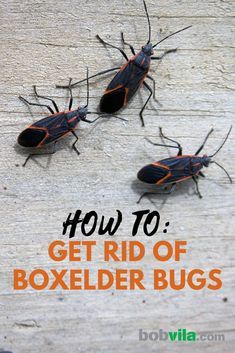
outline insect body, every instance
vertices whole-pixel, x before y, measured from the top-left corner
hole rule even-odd
[[[149,90],[149,95],[140,112],[140,117],[143,127],[144,125],[143,112],[148,102],[153,94],[155,99],[155,80],[150,76],[148,74],[150,68],[151,60],[161,60],[166,54],[177,51],[174,49],[165,51],[161,56],[153,56],[154,52],[153,49],[161,42],[173,35],[191,27],[189,26],[171,34],[154,45],[151,42],[151,26],[146,4],[144,0],[143,0],[145,11],[147,17],[149,30],[148,42],[140,50],[136,55],[134,48],[124,40],[123,32],[122,35],[122,40],[123,44],[127,44],[131,50],[133,56],[129,59],[123,50],[111,44],[107,43],[98,36],[97,37],[102,44],[118,49],[127,61],[120,69],[118,73],[114,77],[105,91],[100,101],[100,112],[113,113],[117,112],[120,108],[125,107],[130,100],[134,95],[142,84]],[[154,89],[149,86],[145,80],[147,78],[153,81]]]
[[[149,95],[139,114],[143,127],[144,125],[143,112],[152,95],[155,99],[155,80],[148,74],[150,67],[151,60],[161,60],[165,55],[177,51],[174,49],[165,51],[161,56],[153,56],[153,49],[159,44],[168,38],[191,27],[191,25],[169,35],[155,44],[151,44],[151,25],[145,1],[143,0],[146,15],[148,22],[149,34],[147,43],[143,46],[141,50],[136,54],[133,46],[126,42],[122,32],[122,43],[128,45],[133,55],[129,60],[124,51],[120,48],[106,42],[97,35],[98,40],[104,45],[117,49],[127,61],[124,65],[100,72],[88,78],[92,78],[112,71],[119,70],[109,84],[101,98],[99,107],[101,112],[111,114],[126,106],[127,104],[137,91],[142,84],[148,89]],[[145,80],[147,78],[153,82],[153,90]],[[84,81],[84,79],[73,84],[74,86]],[[56,86],[62,88],[66,88],[66,86]]]
[[[33,147],[38,148],[54,142],[53,150],[48,153],[40,153],[43,154],[51,154],[55,153],[55,145],[58,140],[63,137],[69,133],[72,133],[76,139],[72,146],[75,151],[79,154],[79,152],[76,147],[76,145],[78,138],[74,130],[80,121],[84,121],[88,123],[92,123],[101,117],[96,118],[92,121],[87,119],[86,116],[91,113],[88,111],[89,91],[88,78],[87,81],[87,103],[84,107],[79,107],[75,110],[71,110],[73,102],[72,90],[69,84],[70,96],[69,109],[68,111],[60,112],[57,105],[55,101],[50,98],[38,95],[35,85],[34,87],[34,91],[37,97],[43,98],[52,102],[56,113],[54,111],[49,105],[36,103],[32,103],[28,101],[24,98],[20,96],[19,98],[24,102],[29,105],[33,105],[45,107],[50,111],[51,115],[48,116],[34,123],[20,133],[18,137],[18,142],[20,146],[27,147]],[[24,167],[31,156],[34,156],[38,154],[30,154],[26,159],[23,165]],[[71,79],[70,82],[71,85]]]
[[[192,178],[196,185],[197,194],[201,198],[202,196],[199,190],[198,185],[198,177],[200,176],[204,177],[204,175],[201,171],[203,167],[208,167],[212,163],[217,164],[220,168],[224,170],[232,184],[232,179],[224,168],[212,159],[219,151],[222,147],[226,141],[231,131],[232,127],[231,126],[227,135],[221,146],[217,150],[214,154],[210,155],[211,156],[204,155],[200,157],[198,155],[204,147],[205,144],[210,135],[213,131],[213,129],[208,133],[203,143],[194,155],[182,155],[182,149],[181,145],[177,142],[164,136],[160,127],[160,136],[176,144],[176,146],[172,145],[156,144],[149,140],[149,142],[157,146],[165,146],[171,148],[177,148],[178,152],[177,156],[164,159],[154,163],[148,165],[144,167],[139,171],[137,176],[139,180],[146,183],[160,185],[164,185],[171,184],[171,189],[167,192],[163,192],[155,193],[160,194],[168,194],[172,192],[175,186],[175,184],[191,178]],[[142,197],[152,193],[144,193],[140,198],[138,202],[142,199]]]
[[[56,141],[70,132],[73,133],[75,128],[79,121],[86,117],[87,112],[87,108],[83,107],[76,110],[56,113],[49,116],[34,123],[24,130],[20,134],[18,138],[18,142],[21,146],[26,147],[41,147],[52,142]]]
[[[119,71],[112,80],[105,91],[100,101],[100,111],[108,113],[114,113],[123,107],[125,107],[129,101],[137,91],[143,83],[150,91],[150,98],[152,94],[152,89],[144,81],[148,73],[150,66],[152,50],[151,43],[142,48],[142,51],[135,55],[122,66]],[[143,110],[141,112],[141,119],[143,125],[144,123],[142,114]]]
[[[152,184],[161,185],[180,182],[187,179],[191,178],[195,175],[197,175],[204,166],[207,168],[210,162],[210,158],[206,156],[200,157],[195,156],[191,155],[183,155],[181,156],[173,157],[165,159],[142,168],[138,174],[138,178],[142,181]]]

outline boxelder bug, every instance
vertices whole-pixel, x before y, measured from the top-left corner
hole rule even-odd
[[[137,203],[145,196],[151,194],[170,194],[174,190],[176,183],[181,182],[187,179],[192,178],[195,183],[198,196],[202,198],[198,185],[198,180],[197,180],[199,176],[205,177],[201,170],[204,167],[208,167],[210,163],[214,163],[220,167],[225,172],[229,179],[232,184],[232,180],[228,173],[222,166],[212,159],[221,149],[227,140],[232,129],[232,126],[231,126],[223,142],[217,150],[211,156],[203,155],[202,157],[198,156],[204,147],[206,142],[210,135],[213,131],[213,129],[210,130],[200,148],[196,151],[195,155],[182,155],[182,148],[180,144],[172,139],[169,138],[162,134],[162,130],[160,127],[160,135],[162,139],[164,138],[176,144],[178,146],[154,143],[152,141],[148,140],[151,144],[158,146],[162,146],[179,149],[177,156],[164,159],[154,163],[148,165],[144,167],[139,171],[137,176],[140,181],[151,184],[161,185],[172,184],[169,190],[165,192],[147,192],[143,194],[140,198]]]
[[[168,38],[191,27],[190,25],[169,35],[155,44],[151,44],[151,26],[146,4],[144,0],[143,1],[146,15],[148,22],[148,42],[142,47],[141,51],[136,54],[133,46],[125,42],[123,34],[121,32],[122,43],[128,45],[133,55],[129,60],[124,51],[120,48],[106,42],[97,35],[98,40],[104,45],[114,48],[120,51],[120,52],[127,61],[124,65],[103,71],[88,78],[92,78],[112,71],[119,70],[107,87],[100,101],[100,111],[110,114],[117,112],[120,109],[126,106],[129,101],[133,96],[142,84],[147,88],[150,93],[139,114],[143,127],[144,125],[143,112],[152,95],[155,100],[155,81],[148,73],[151,60],[161,60],[166,54],[177,51],[175,49],[167,50],[160,56],[151,56],[154,54],[153,49],[159,44]],[[150,79],[153,83],[153,89],[145,82],[145,78]],[[78,84],[84,81],[84,79],[73,84],[73,87]],[[56,86],[62,88],[67,88],[67,86],[60,86]]]
[[[57,141],[64,136],[70,132],[74,135],[76,139],[72,146],[72,147],[76,152],[79,156],[79,151],[77,150],[76,145],[78,138],[74,130],[77,124],[82,120],[88,123],[92,123],[99,119],[100,116],[92,121],[86,118],[87,114],[91,114],[91,112],[88,112],[89,92],[88,73],[87,69],[87,103],[84,107],[79,107],[75,110],[71,110],[73,102],[73,98],[71,86],[71,79],[68,87],[70,92],[70,98],[68,111],[60,112],[56,103],[53,99],[37,94],[36,86],[34,86],[34,91],[36,96],[47,100],[51,101],[53,105],[56,112],[48,105],[36,103],[32,103],[28,101],[23,97],[19,96],[20,100],[29,105],[45,107],[50,111],[51,115],[48,116],[34,123],[20,133],[18,137],[18,142],[20,146],[27,147],[32,147],[37,148],[54,142],[53,148],[51,152],[47,153],[42,153],[39,155],[46,154],[51,154],[55,153],[55,146]],[[29,154],[24,163],[23,166],[25,166],[28,160],[33,156],[37,155],[39,154]]]

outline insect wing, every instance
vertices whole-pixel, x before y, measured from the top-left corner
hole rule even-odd
[[[114,77],[108,86],[104,94],[101,99],[100,104],[100,111],[108,113],[113,113],[117,111],[127,104],[127,103],[136,92],[141,84],[145,77],[145,71],[141,68],[135,65],[132,60],[127,63],[120,70]]]
[[[154,164],[150,164],[144,167],[139,171],[137,176],[140,181],[151,184],[156,184],[163,179],[169,174],[169,169],[166,167],[159,165],[161,164],[155,163]]]
[[[192,176],[197,174],[202,168],[202,164],[200,161],[200,157],[186,156],[177,156],[179,157],[174,157],[162,160],[162,161],[158,162],[168,167],[170,172],[168,176],[164,181],[164,183],[168,183],[179,182],[192,177]]]
[[[32,127],[46,129],[47,133],[47,137],[46,138],[43,142],[43,144],[49,143],[55,141],[70,131],[70,129],[66,118],[66,114],[64,113],[58,113],[60,114],[55,114],[47,117],[38,121],[32,125]]]

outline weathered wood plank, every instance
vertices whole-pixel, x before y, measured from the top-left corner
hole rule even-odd
[[[147,94],[143,88],[120,116],[129,120],[125,123],[113,118],[99,122],[94,126],[81,125],[78,131],[81,137],[78,144],[81,154],[78,158],[70,148],[74,138],[70,137],[58,143],[59,150],[49,162],[45,157],[30,162],[24,170],[21,166],[26,154],[15,145],[18,134],[28,123],[46,115],[44,111],[36,107],[30,111],[16,98],[20,94],[34,99],[31,85],[37,84],[40,92],[54,97],[62,109],[68,104],[68,92],[54,89],[56,83],[67,83],[70,76],[77,80],[84,78],[87,65],[91,73],[124,63],[120,54],[114,50],[103,48],[94,37],[97,33],[120,46],[120,31],[124,31],[127,40],[133,43],[138,50],[147,38],[146,20],[141,0],[56,1],[4,0],[0,3],[1,23],[0,38],[1,42],[0,113],[1,139],[0,156],[1,196],[2,206],[0,210],[1,227],[0,292],[0,348],[16,353],[39,352],[113,352],[198,352],[231,353],[234,346],[234,188],[220,169],[213,165],[206,172],[207,178],[199,183],[204,199],[198,200],[194,193],[194,186],[190,181],[180,186],[171,197],[152,198],[153,204],[146,198],[139,207],[135,202],[147,187],[136,181],[136,173],[144,165],[169,155],[165,148],[154,148],[144,140],[145,135],[159,141],[158,127],[162,126],[167,135],[180,141],[186,153],[194,153],[211,127],[216,128],[205,148],[205,153],[212,153],[221,142],[234,118],[234,3],[230,1],[147,1],[151,17],[153,42],[170,32],[192,24],[191,29],[162,43],[158,52],[171,48],[178,48],[177,53],[169,55],[160,63],[153,63],[151,70],[157,84],[157,97],[162,107],[152,101],[145,113],[146,127],[141,129],[138,114]],[[41,267],[49,270],[54,265],[47,256],[47,245],[54,239],[61,238],[62,223],[69,213],[79,208],[85,212],[95,208],[100,215],[112,216],[117,208],[122,210],[124,219],[117,240],[130,240],[130,213],[139,209],[157,207],[163,218],[171,222],[167,240],[186,239],[190,250],[181,264],[187,269],[198,267],[207,270],[216,267],[223,269],[223,289],[217,292],[184,290],[177,292],[170,290],[157,293],[150,289],[146,292],[81,292],[45,291],[41,293],[30,291],[20,293],[12,290],[12,272],[15,267],[30,269]],[[173,330],[185,327],[199,332],[206,331],[224,333],[226,341],[196,343],[138,342],[138,330]],[[234,179],[234,131],[217,159]],[[110,78],[107,74],[105,78],[91,81],[90,109],[95,111],[100,97]],[[76,105],[86,103],[86,86],[74,89]],[[141,267],[150,279],[152,269],[157,265],[148,255]],[[81,264],[93,270],[105,265],[99,256],[93,264]],[[149,251],[155,240],[141,237]],[[180,268],[170,262],[164,265],[165,269]],[[98,238],[100,252],[103,239]],[[160,234],[158,239],[164,239],[167,235]],[[119,266],[132,268],[130,263]]]

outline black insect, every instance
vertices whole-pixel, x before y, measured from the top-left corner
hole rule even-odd
[[[227,140],[232,129],[232,126],[231,126],[221,146],[211,156],[204,155],[200,157],[198,155],[204,147],[206,142],[213,130],[212,128],[207,135],[203,143],[194,155],[182,155],[182,147],[178,142],[163,135],[161,127],[160,130],[160,137],[176,144],[177,145],[170,145],[155,143],[149,140],[150,143],[156,146],[162,146],[179,149],[177,156],[164,159],[159,161],[145,166],[138,172],[137,176],[140,181],[150,184],[161,185],[165,185],[170,184],[171,186],[169,190],[165,192],[147,192],[142,195],[138,201],[138,204],[144,196],[152,194],[170,194],[174,190],[176,183],[192,178],[195,183],[198,196],[201,198],[202,196],[199,190],[198,183],[198,176],[205,177],[201,170],[204,167],[208,167],[211,163],[215,163],[218,166],[225,172],[231,183],[233,182],[227,171],[217,162],[212,159],[221,149]]]
[[[143,127],[144,125],[143,113],[152,95],[156,101],[155,92],[155,80],[148,74],[150,67],[151,60],[161,60],[166,55],[176,51],[176,49],[167,50],[161,56],[153,56],[153,49],[158,45],[168,38],[191,27],[190,25],[169,35],[155,44],[151,44],[151,26],[146,4],[144,0],[143,0],[145,12],[147,17],[149,32],[147,42],[136,55],[134,47],[125,41],[123,33],[121,33],[122,43],[128,45],[133,55],[129,60],[124,51],[120,48],[106,42],[97,35],[98,40],[104,45],[114,48],[120,51],[120,52],[127,61],[124,65],[100,72],[94,75],[89,77],[90,78],[96,77],[112,71],[119,70],[107,87],[100,101],[99,107],[101,112],[111,114],[126,106],[127,104],[137,91],[142,84],[148,89],[149,95],[139,114]],[[153,90],[145,80],[147,78],[153,82]],[[84,81],[84,79],[73,84],[72,87]],[[67,88],[67,86],[56,86],[60,88]]]
[[[87,119],[87,114],[98,114],[94,113],[88,112],[89,92],[88,69],[87,72],[87,104],[72,111],[73,98],[71,86],[71,79],[68,87],[70,92],[70,98],[68,111],[60,112],[56,103],[53,99],[37,94],[36,86],[33,86],[35,94],[38,98],[42,98],[51,101],[56,112],[47,104],[32,103],[20,96],[19,97],[23,102],[29,105],[46,107],[50,112],[52,114],[34,123],[20,133],[18,140],[19,145],[24,147],[39,148],[49,144],[54,143],[51,152],[44,153],[40,153],[40,155],[51,154],[55,153],[55,146],[57,141],[69,133],[72,133],[76,139],[72,146],[78,155],[80,154],[76,146],[78,139],[78,137],[74,130],[80,121],[83,121],[89,123],[93,123],[100,118],[100,116],[93,120],[92,121]],[[27,157],[23,165],[23,167],[32,156],[38,155],[36,152]]]

